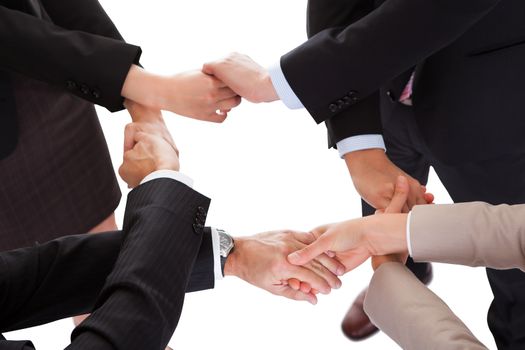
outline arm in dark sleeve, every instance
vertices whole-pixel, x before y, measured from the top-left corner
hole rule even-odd
[[[372,134],[382,134],[382,128],[380,115],[379,92],[375,92],[353,106],[353,108],[346,110],[324,121],[328,132],[328,141],[329,147],[334,147],[336,143],[346,138],[357,135]],[[346,27],[366,16],[374,10],[374,0],[359,0],[355,1],[341,0],[311,0],[308,2],[307,21],[307,27],[308,37],[310,38],[322,31],[331,28]]]
[[[400,75],[435,52],[451,43],[487,14],[500,0],[433,0],[423,1],[401,0],[389,0],[364,17],[350,25],[326,29],[316,34],[303,44],[281,58],[281,66],[288,82],[298,97],[316,121],[320,123],[347,110],[367,97],[377,92],[382,84]]]
[[[96,302],[94,311],[82,324],[73,331],[71,344],[67,349],[164,349],[172,335],[181,314],[185,291],[201,244],[204,227],[200,224],[208,209],[210,200],[177,181],[169,179],[156,179],[148,182],[138,187],[129,194],[123,230],[124,234],[124,242],[115,266],[108,277]]]
[[[123,241],[123,233],[118,231],[106,233],[79,235],[60,238],[38,246],[4,252],[0,253],[0,328],[1,332],[30,327],[72,316],[91,312],[106,280],[118,257]],[[213,252],[211,234],[209,230],[203,234],[197,257],[185,292],[214,288],[214,279]]]
[[[123,38],[114,24],[103,8],[97,0],[78,0],[74,1],[52,0],[41,0],[42,4],[54,23],[58,26],[68,30],[77,30],[110,38],[123,41]]]
[[[65,89],[82,98],[105,107],[111,111],[123,109],[121,91],[131,65],[138,62],[141,52],[139,47],[125,43],[121,40],[75,30],[68,30],[25,13],[0,6],[0,41],[3,47],[0,53],[0,67]]]

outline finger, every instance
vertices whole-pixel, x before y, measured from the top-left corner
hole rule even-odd
[[[301,281],[299,290],[304,293],[310,293],[312,289],[312,288],[309,283],[302,282]]]
[[[291,231],[294,238],[300,242],[306,245],[308,245],[312,243],[316,240],[316,236],[314,236],[311,232],[307,232]]]
[[[301,285],[301,281],[297,280],[299,279],[292,278],[287,281],[287,282],[290,288],[294,289],[295,290],[299,290]]]
[[[330,241],[322,238],[325,236],[323,236],[317,240],[313,243],[300,250],[299,250],[288,255],[288,260],[291,264],[298,265],[303,265],[312,260],[326,251],[331,250]]]
[[[345,272],[345,267],[343,264],[333,257],[328,256],[325,252],[324,254],[319,255],[316,259],[319,263],[327,269],[333,274],[339,276],[343,275]]]
[[[200,119],[210,122],[219,123],[220,123],[224,122],[227,117],[228,113],[220,110],[216,110],[214,111],[206,116],[206,117]]]
[[[236,96],[231,98],[219,101],[217,104],[218,109],[222,110],[220,111],[230,110],[236,107],[241,103],[241,98],[238,96]]]
[[[228,87],[223,87],[219,88],[214,98],[216,101],[220,101],[226,99],[230,99],[230,98],[238,96],[238,94],[236,93]]]
[[[309,264],[305,266],[309,268],[324,279],[329,285],[333,289],[337,289],[341,287],[342,283],[338,277],[316,259]],[[344,267],[342,267],[342,274],[344,274]]]
[[[425,193],[425,197],[426,203],[424,204],[433,204],[433,203],[435,199],[434,195],[431,193]]]
[[[407,178],[403,176],[399,176],[397,179],[393,197],[389,205],[385,208],[385,213],[400,213],[403,209],[404,206],[407,201],[408,192],[409,192],[408,182]]]
[[[136,124],[130,123],[125,126],[124,133],[124,152],[126,152],[132,149],[136,143],[134,137],[135,139],[135,133],[137,132],[137,128]]]
[[[323,235],[332,225],[333,224],[327,224],[320,226],[310,231],[310,232],[316,239]]]
[[[316,273],[309,269],[302,267],[296,267],[291,270],[291,275],[287,278],[297,278],[303,282],[308,283],[311,287],[316,289],[320,291],[321,293],[325,294],[329,294],[331,290],[329,283],[322,277]]]
[[[212,62],[208,63],[205,63],[202,68],[202,72],[209,75],[214,75],[215,73],[216,64]]]
[[[385,209],[377,209],[375,212],[376,215],[384,214],[385,213]]]
[[[281,293],[281,295],[285,297],[293,300],[302,301],[306,301],[312,304],[312,305],[316,305],[317,303],[317,298],[314,294],[310,293],[307,294],[300,291],[297,291],[290,288],[285,288]]]
[[[230,90],[224,82],[219,79],[215,76],[212,77],[212,81],[213,85],[215,88],[225,88],[229,90]]]
[[[325,254],[331,258],[335,258],[336,257],[336,253],[334,251],[328,250],[330,251],[326,251]]]

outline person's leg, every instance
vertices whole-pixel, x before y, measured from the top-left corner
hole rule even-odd
[[[520,204],[525,202],[525,154],[504,155],[498,158],[455,167],[451,167],[435,162],[434,168],[455,202],[478,201],[483,201],[493,204]],[[487,274],[494,296],[488,314],[488,321],[489,327],[494,336],[498,349],[513,350],[525,348],[525,273],[517,269],[503,271],[499,270],[487,269]]]
[[[383,135],[387,151],[387,155],[393,163],[405,172],[416,179],[423,185],[427,183],[429,171],[429,162],[425,156],[420,152],[417,138],[414,138],[414,126],[411,108],[398,104],[391,112],[393,117],[383,120],[383,126],[384,130]],[[352,340],[361,340],[373,334],[378,330],[370,321],[363,309],[363,304],[366,293],[366,289],[360,293],[343,319],[342,326],[343,333]],[[428,284],[432,277],[432,272],[431,265],[427,263],[415,263],[410,257],[407,262],[407,266],[423,283]],[[362,200],[362,215],[366,216],[375,214],[375,208],[374,208]]]

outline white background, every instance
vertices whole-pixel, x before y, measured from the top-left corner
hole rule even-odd
[[[280,102],[258,106],[245,102],[221,125],[208,124],[165,113],[166,120],[181,152],[181,170],[195,179],[195,189],[213,199],[207,224],[225,229],[236,235],[248,235],[263,231],[284,228],[309,229],[321,224],[360,216],[360,203],[343,161],[338,158],[336,151],[327,149],[325,128],[316,124],[305,110],[290,111]],[[198,69],[204,62],[223,56],[232,51],[246,53],[265,66],[278,62],[279,57],[306,39],[306,1],[290,0],[248,1],[244,0],[140,1],[100,0],[128,42],[142,46],[142,65],[155,72],[169,74],[190,69]],[[371,268],[367,264],[343,277],[343,287],[322,298],[317,306],[294,302],[271,295],[235,278],[228,278],[219,282],[214,290],[187,295],[180,323],[170,344],[175,350],[212,349],[318,349],[389,349],[398,347],[382,333],[364,342],[350,343],[340,331],[340,323],[351,302],[367,283],[371,275]],[[430,287],[441,296],[487,346],[496,348],[484,320],[491,296],[484,270],[435,264],[435,280]],[[68,343],[72,325],[71,320],[63,320],[52,324],[9,334],[10,339],[32,339],[40,350],[64,348]],[[119,166],[122,155],[123,127],[130,120],[126,112],[111,114],[103,108],[97,108],[106,135],[115,167]],[[428,188],[435,193],[437,203],[450,203],[450,198],[433,173]],[[122,220],[125,197],[118,209],[118,223]],[[129,191],[121,184],[124,195]]]

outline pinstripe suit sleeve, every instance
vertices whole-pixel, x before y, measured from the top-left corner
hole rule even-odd
[[[123,230],[124,240],[121,251],[111,273],[108,277],[91,316],[75,329],[72,335],[72,342],[68,349],[164,349],[177,325],[181,313],[185,290],[202,241],[203,229],[195,225],[198,213],[205,214],[209,206],[210,200],[177,181],[166,179],[157,179],[140,186],[129,194]]]

